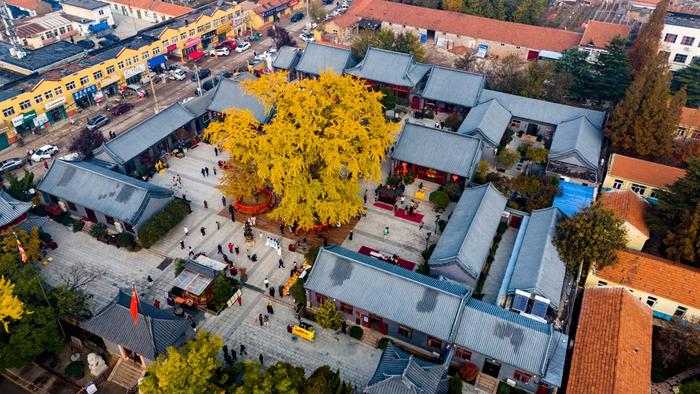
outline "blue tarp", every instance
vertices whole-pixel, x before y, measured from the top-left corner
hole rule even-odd
[[[556,197],[553,202],[553,206],[559,208],[562,212],[568,216],[573,216],[581,209],[591,206],[595,193],[595,188],[564,181],[560,181],[559,184],[561,195]]]
[[[160,55],[147,60],[148,65],[150,68],[154,68],[162,64],[167,60],[165,56],[166,55]]]
[[[90,25],[88,26],[89,30],[95,33],[106,30],[110,28],[109,24],[105,21],[96,24]]]

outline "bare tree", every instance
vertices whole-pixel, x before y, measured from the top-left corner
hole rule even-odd
[[[83,288],[106,274],[106,271],[100,268],[89,267],[79,264],[74,264],[68,268],[58,273],[59,278],[64,282],[69,291],[74,291]]]

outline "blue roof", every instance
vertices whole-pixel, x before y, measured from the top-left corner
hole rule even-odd
[[[342,75],[345,69],[352,66],[354,63],[350,49],[334,47],[313,42],[308,44],[303,51],[299,60],[296,65],[295,70],[307,74],[319,76],[322,71],[330,70],[338,75]]]
[[[445,377],[447,369],[445,365],[424,360],[402,350],[390,342],[383,352],[374,374],[363,393],[368,394],[435,394],[441,381]]]
[[[554,199],[553,206],[559,208],[562,212],[568,216],[572,216],[582,209],[591,206],[593,202],[596,190],[592,187],[586,186],[564,181],[559,181],[559,189],[562,195],[557,195]]]

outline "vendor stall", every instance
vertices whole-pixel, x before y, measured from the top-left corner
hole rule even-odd
[[[179,290],[176,302],[190,306],[206,306],[211,300],[214,288],[214,283],[216,279],[226,267],[226,265],[205,256],[201,255],[194,260],[186,260],[183,271],[176,277],[172,284],[174,288]]]
[[[378,201],[392,205],[394,205],[399,198],[403,195],[405,190],[405,186],[401,183],[395,186],[391,185],[381,185],[375,189],[375,194]]]

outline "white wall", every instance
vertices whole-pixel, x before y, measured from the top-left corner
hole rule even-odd
[[[661,38],[661,51],[670,52],[668,60],[671,70],[674,71],[690,65],[694,57],[700,57],[700,29],[666,24],[664,27]],[[682,44],[684,37],[692,38],[692,43],[688,45]],[[677,56],[685,56],[684,61],[676,61]],[[675,34],[675,40],[672,39]]]

